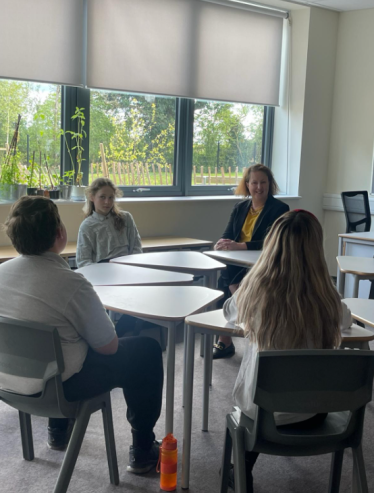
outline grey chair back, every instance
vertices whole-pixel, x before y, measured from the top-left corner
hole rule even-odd
[[[0,317],[0,373],[26,378],[40,379],[43,383],[43,392],[34,396],[26,396],[6,391],[2,388],[0,376],[0,397],[9,405],[25,413],[42,416],[48,416],[52,418],[75,417],[78,405],[77,403],[70,403],[65,400],[62,385],[61,375],[64,370],[64,363],[60,340],[57,329],[38,323]]]
[[[254,401],[259,407],[254,431],[251,435],[251,441],[262,448],[267,441],[272,444],[287,445],[301,446],[300,453],[304,450],[310,450],[316,445],[316,453],[324,453],[320,451],[326,446],[330,453],[333,443],[339,444],[343,440],[350,441],[345,445],[352,447],[361,440],[365,406],[371,401],[374,370],[374,353],[370,351],[344,350],[294,350],[290,351],[264,351],[259,353],[257,363],[257,382],[254,393]],[[330,413],[319,430],[292,433],[289,429],[285,430],[276,426],[274,416],[275,412],[309,414]],[[319,435],[319,445],[316,434]]]
[[[75,423],[64,460],[53,493],[66,493],[76,462],[91,414],[99,410],[102,412],[110,480],[112,484],[119,485],[119,477],[112,418],[110,391],[86,400],[72,403],[66,401],[63,390],[61,375],[65,369],[61,344],[57,329],[42,324],[0,317],[0,373],[26,378],[33,378],[42,380],[43,391],[35,395],[21,395],[2,388],[0,375],[0,399],[20,412],[20,422],[24,456],[28,460],[32,460],[34,456],[32,442],[32,436],[30,414],[53,418],[75,418]]]
[[[352,447],[353,465],[353,491],[360,493],[368,493],[368,489],[361,443],[365,409],[366,404],[371,400],[374,371],[374,355],[373,351],[353,350],[302,350],[282,351],[265,351],[258,353],[253,400],[258,406],[255,418],[251,419],[238,409],[226,416],[226,432],[222,463],[220,493],[228,493],[231,453],[233,452],[234,464],[235,492],[242,493],[248,491],[245,457],[245,451],[284,456],[308,456],[332,453],[328,493],[338,493],[345,448]],[[274,413],[304,413],[303,421],[316,414],[327,414],[326,418],[313,426],[298,425],[276,426]]]

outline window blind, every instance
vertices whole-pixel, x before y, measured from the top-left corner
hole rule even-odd
[[[283,21],[281,17],[247,10],[243,5],[221,0],[217,3],[201,0],[88,0],[87,85],[93,88],[168,95],[181,97],[272,105],[278,105],[279,97],[280,65]]]
[[[1,20],[0,35],[0,77],[4,78],[36,81],[78,86],[84,83],[83,49],[85,44],[84,35],[84,29],[83,0],[2,0],[0,15]]]

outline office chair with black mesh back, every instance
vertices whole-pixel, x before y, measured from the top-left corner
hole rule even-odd
[[[357,232],[366,232],[370,231],[371,225],[371,216],[368,195],[367,191],[349,191],[341,193],[344,211],[346,219],[346,233]],[[371,285],[369,299],[374,299],[374,282],[371,280]]]
[[[370,231],[371,223],[371,216],[368,195],[368,191],[347,191],[341,193],[344,211],[346,219],[346,233],[357,232],[365,232]]]

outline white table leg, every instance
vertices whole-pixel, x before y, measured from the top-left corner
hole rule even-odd
[[[208,431],[209,404],[209,393],[211,378],[211,372],[213,352],[213,336],[209,334],[205,334],[205,351],[204,364],[203,387],[203,410],[202,427],[202,431]]]
[[[194,358],[195,340],[195,332],[194,327],[187,325],[187,353],[186,376],[185,401],[184,418],[183,444],[182,461],[182,483],[181,485],[182,489],[189,489],[190,460],[191,452],[192,413],[193,397]]]
[[[186,379],[187,351],[187,326],[184,322],[184,353],[183,372],[183,390],[182,407],[185,407],[186,384]]]
[[[200,334],[200,356],[203,357],[204,357],[204,343],[205,337],[204,339],[204,334]]]
[[[173,432],[174,403],[174,391],[175,369],[175,335],[177,322],[169,322],[168,325],[168,335],[167,358],[167,372],[166,395],[166,410],[165,431],[165,435]]]
[[[354,281],[353,291],[352,296],[354,298],[358,298],[359,286],[359,276],[355,275],[353,275]]]
[[[343,256],[343,238],[341,237],[339,237],[338,252],[338,256]]]
[[[337,268],[337,291],[338,291],[340,295],[344,297],[344,293],[345,275],[340,270],[339,265]],[[338,256],[343,256],[343,240],[340,236],[339,239]]]

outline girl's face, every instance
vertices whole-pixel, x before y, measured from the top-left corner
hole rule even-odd
[[[89,199],[93,202],[96,213],[106,216],[110,212],[114,204],[115,196],[114,190],[109,186],[104,186],[97,191],[95,195],[94,195]]]
[[[255,201],[264,202],[266,201],[268,196],[269,190],[269,181],[267,176],[264,172],[260,171],[254,171],[250,173],[249,181],[246,184],[250,195]]]

